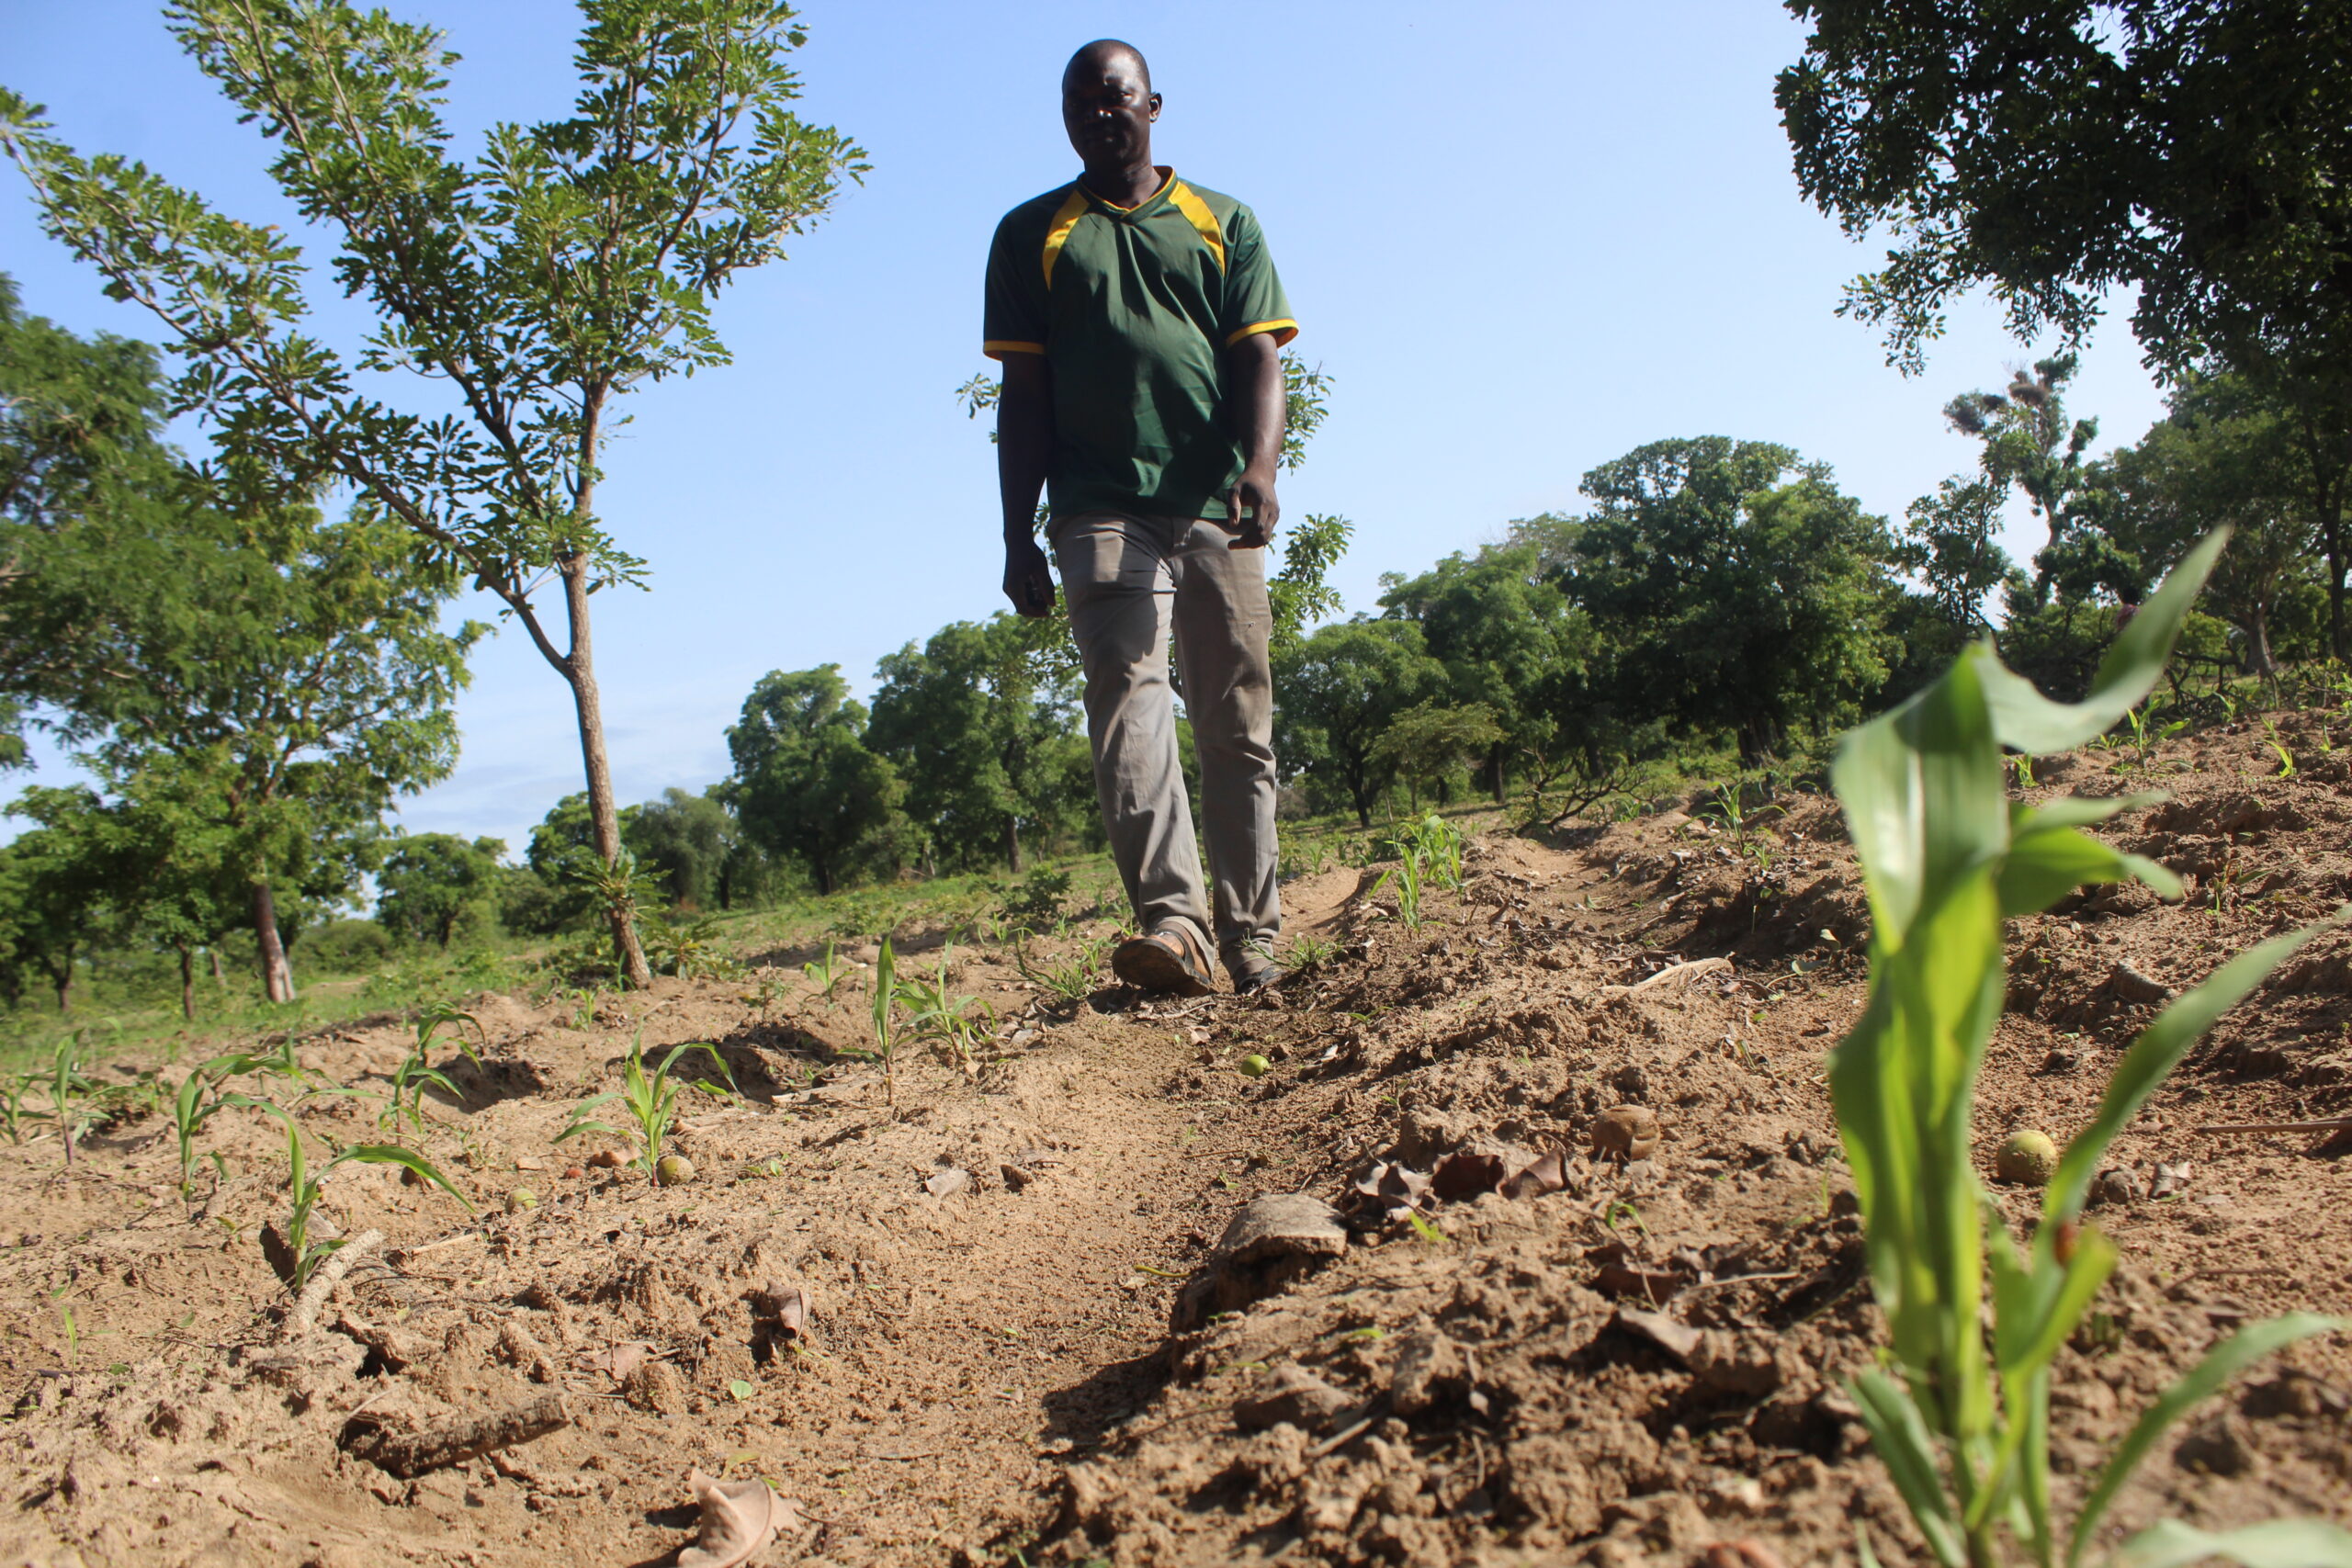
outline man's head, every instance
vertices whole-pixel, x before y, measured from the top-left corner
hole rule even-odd
[[[1162,100],[1152,90],[1148,62],[1135,47],[1116,39],[1102,39],[1084,45],[1069,61],[1062,79],[1062,107],[1066,129],[1073,147],[1089,171],[1114,172],[1127,170],[1150,161],[1150,127],[1159,114]]]

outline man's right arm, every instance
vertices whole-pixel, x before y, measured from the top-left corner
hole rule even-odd
[[[1019,615],[1040,618],[1053,612],[1055,589],[1048,560],[1035,536],[1035,513],[1049,465],[1054,440],[1050,369],[1043,355],[1019,352],[1005,354],[998,424],[998,459],[1003,537],[1006,554],[1002,589]]]

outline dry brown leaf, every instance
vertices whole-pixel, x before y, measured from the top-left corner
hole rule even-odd
[[[1434,1195],[1442,1201],[1463,1201],[1496,1190],[1505,1178],[1505,1164],[1500,1156],[1487,1153],[1457,1151],[1438,1161],[1430,1177]]]
[[[944,1197],[965,1190],[972,1185],[972,1176],[967,1169],[952,1167],[937,1172],[923,1182],[924,1190],[935,1197]]]
[[[1564,1156],[1556,1150],[1541,1156],[1505,1180],[1499,1189],[1503,1196],[1513,1199],[1527,1199],[1565,1190],[1568,1183]]]
[[[721,1482],[696,1470],[690,1474],[689,1485],[701,1509],[696,1540],[677,1553],[677,1568],[739,1568],[772,1542],[782,1529],[798,1528],[797,1506],[779,1497],[760,1479],[731,1483]]]

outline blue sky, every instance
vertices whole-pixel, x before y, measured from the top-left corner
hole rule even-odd
[[[1774,73],[1801,51],[1802,29],[1764,0],[1649,5],[1131,4],[1041,0],[1017,6],[811,0],[802,111],[860,140],[874,170],[784,262],[748,276],[717,310],[734,365],[641,393],[609,458],[604,517],[622,545],[652,561],[651,592],[598,595],[597,657],[617,787],[624,801],[707,784],[727,771],[723,731],[763,671],[835,662],[863,689],[879,655],[1000,604],[991,447],[951,396],[978,369],[981,264],[998,215],[1075,173],[1055,102],[1062,61],[1091,37],[1123,36],[1146,51],[1166,101],[1158,159],[1257,209],[1305,331],[1295,347],[1337,378],[1331,419],[1283,494],[1284,511],[1344,513],[1359,531],[1337,580],[1351,610],[1372,607],[1378,578],[1492,539],[1510,518],[1576,506],[1581,473],[1650,439],[1712,434],[1782,442],[1835,466],[1842,485],[1890,518],[1973,457],[1937,412],[1955,391],[1998,385],[2034,351],[2006,337],[1989,304],[1962,309],[1919,380],[1888,370],[1872,333],[1833,314],[1843,283],[1874,259],[1800,199],[1771,99]],[[0,0],[0,82],[48,106],[60,135],[82,149],[133,155],[239,216],[299,227],[266,177],[264,145],[176,49],[153,6],[124,0]],[[458,773],[402,807],[407,827],[522,840],[581,772],[566,689],[514,630],[477,654]],[[569,105],[573,9],[538,0],[426,6],[393,0],[397,14],[438,22],[459,52],[448,110],[466,150],[492,120],[548,118]],[[40,232],[14,171],[0,170],[0,259],[34,310],[82,330],[155,335]],[[2105,445],[2135,438],[2161,411],[2120,311],[2092,344],[2070,406],[2100,418]],[[318,301],[322,328],[351,342],[360,319],[331,296]]]

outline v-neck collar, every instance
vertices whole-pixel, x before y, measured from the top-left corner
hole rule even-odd
[[[1103,197],[1085,185],[1082,176],[1075,183],[1091,203],[1111,215],[1129,219],[1147,215],[1168,199],[1178,183],[1172,166],[1156,165],[1156,171],[1163,177],[1160,186],[1151,194],[1133,207],[1123,207]]]

